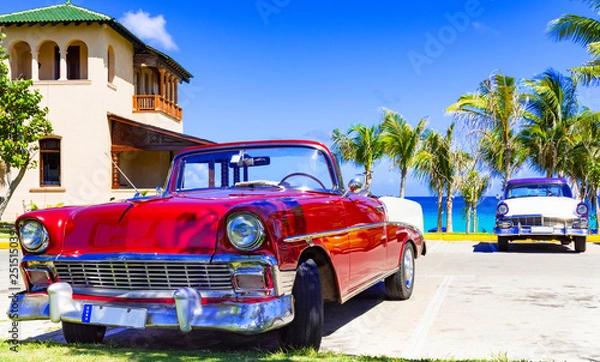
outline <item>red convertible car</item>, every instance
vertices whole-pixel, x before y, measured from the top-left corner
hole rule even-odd
[[[19,217],[16,224],[24,256],[21,263],[26,289],[14,298],[11,316],[14,320],[49,320],[61,323],[66,342],[100,343],[108,326],[135,328],[174,328],[186,332],[193,330],[222,330],[243,333],[257,333],[278,329],[283,347],[319,347],[322,337],[324,301],[343,302],[383,280],[387,296],[392,299],[408,299],[414,290],[415,260],[426,252],[422,229],[423,220],[420,206],[410,201],[388,197],[378,199],[360,191],[360,182],[352,181],[347,191],[342,182],[340,168],[331,152],[321,143],[289,140],[235,143],[206,146],[184,150],[176,156],[164,190],[157,195],[92,206],[67,207],[31,212]]]

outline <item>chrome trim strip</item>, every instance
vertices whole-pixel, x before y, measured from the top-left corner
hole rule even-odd
[[[308,234],[303,234],[286,238],[283,241],[287,243],[290,243],[302,241],[312,241],[312,239],[319,238],[342,235],[352,232],[380,227],[386,226],[386,222],[381,222],[379,223],[367,224],[340,229],[333,230],[324,232],[320,232]]]
[[[412,230],[418,234],[423,241],[425,241],[425,238],[423,232],[411,224],[406,223],[402,222],[388,222],[389,225],[394,225],[404,227]]]
[[[36,261],[41,262],[67,261],[88,262],[125,261],[141,261],[151,263],[177,263],[186,262],[219,263],[242,264],[254,263],[258,265],[273,266],[278,264],[275,256],[263,255],[243,255],[221,254],[212,256],[208,255],[178,254],[180,255],[170,254],[150,254],[128,253],[113,253],[109,254],[83,254],[79,256],[74,256],[56,255],[52,256],[46,255],[28,255],[23,257],[22,262]]]
[[[399,271],[399,267],[385,273],[375,278],[369,282],[363,285],[346,295],[341,298],[341,304],[343,304],[353,297],[370,288],[380,282],[385,280],[388,277]]]
[[[114,298],[133,299],[152,299],[171,298],[173,294],[173,290],[163,290],[159,289],[151,290],[127,290],[119,289],[97,288],[81,288],[73,287],[73,293],[76,295]],[[219,299],[230,298],[234,298],[236,295],[233,290],[219,290],[215,291],[201,290],[202,294],[204,298],[214,298]],[[264,293],[262,293],[258,296],[264,297]]]

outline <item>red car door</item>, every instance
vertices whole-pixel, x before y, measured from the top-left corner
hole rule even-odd
[[[346,212],[349,231],[348,235],[349,239],[350,253],[350,269],[349,284],[351,290],[359,286],[366,281],[371,279],[380,274],[385,270],[386,265],[386,247],[387,241],[385,229],[385,214],[383,206],[378,200],[364,196],[354,195],[344,199],[343,203]]]

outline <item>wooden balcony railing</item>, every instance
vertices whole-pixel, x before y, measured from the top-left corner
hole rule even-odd
[[[166,114],[180,121],[182,120],[182,108],[177,105],[173,102],[165,99],[159,95],[133,95],[133,112],[145,112],[150,111],[161,112]]]

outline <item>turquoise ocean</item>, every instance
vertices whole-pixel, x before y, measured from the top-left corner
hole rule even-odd
[[[493,233],[493,229],[495,224],[495,216],[498,199],[494,196],[484,198],[477,208],[477,232]],[[425,196],[423,197],[406,197],[406,198],[417,202],[422,206],[424,217],[424,228],[426,232],[437,227],[437,197],[433,196]],[[452,222],[453,232],[466,232],[465,203],[461,197],[453,197]],[[443,220],[443,226],[446,227],[446,213],[444,207]]]

